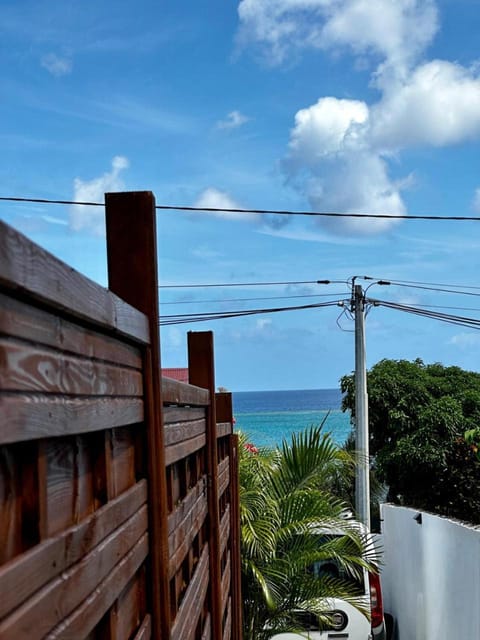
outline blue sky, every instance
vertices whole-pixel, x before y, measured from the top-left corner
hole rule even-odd
[[[480,215],[480,53],[478,41],[480,10],[477,0],[263,0],[184,2],[64,2],[15,0],[0,3],[1,58],[0,111],[0,195],[102,201],[104,191],[150,189],[160,204],[400,214]],[[449,222],[266,217],[161,212],[158,217],[160,282],[170,284],[342,280],[358,274],[394,280],[478,286],[480,231],[479,222]],[[217,382],[234,390],[335,387],[340,377],[354,368],[352,322],[343,316],[337,325],[340,307],[166,327],[161,331],[163,366],[185,365],[187,329],[215,331]],[[479,371],[480,332],[375,307],[367,317],[367,354],[369,367],[382,358],[422,358]],[[104,222],[101,209],[46,205],[1,203],[0,217],[94,280],[106,285]],[[345,284],[161,291],[161,313],[188,313],[307,303],[315,298],[225,302],[218,299],[330,294],[333,301],[349,294]],[[369,293],[398,303],[468,307],[459,314],[480,317],[480,299],[419,289],[374,286]]]

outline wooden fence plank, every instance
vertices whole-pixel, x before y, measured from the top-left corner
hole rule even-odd
[[[167,377],[162,377],[162,399],[165,404],[171,404],[197,406],[207,406],[209,403],[209,394],[208,390],[178,381],[172,379]]]
[[[220,534],[221,552],[222,556],[229,540],[231,528],[230,521],[231,516],[231,512],[230,505],[227,505],[225,512],[222,517],[220,524]]]
[[[205,408],[196,408],[171,406],[167,406],[163,408],[164,423],[165,425],[176,424],[180,424],[183,422],[192,422],[200,420],[205,420],[206,416],[206,412]]]
[[[230,554],[231,553],[227,552],[227,558],[225,567],[222,576],[222,582],[221,580],[222,588],[222,602],[221,606],[222,614],[222,618],[224,613],[226,605],[230,597],[231,571],[231,565]]]
[[[190,640],[194,638],[198,620],[199,620],[208,586],[209,578],[209,557],[208,548],[206,545],[203,551],[178,612],[173,625],[171,635],[171,640]]]
[[[232,424],[228,422],[217,422],[217,439],[219,439],[227,436],[231,434],[232,432]]]
[[[47,437],[69,435],[92,432],[142,422],[144,417],[143,400],[134,398],[85,398],[79,399],[60,396],[45,396],[34,394],[25,395],[4,393],[0,395],[0,423],[2,427],[0,434],[0,444],[3,444]]]
[[[228,603],[227,616],[226,616],[224,629],[223,640],[230,640],[231,637],[232,639],[232,610],[231,601],[229,598]]]
[[[190,382],[209,391],[212,401],[208,408],[207,423],[207,444],[206,451],[208,482],[209,532],[210,566],[210,609],[212,617],[212,635],[215,640],[222,640],[222,622],[218,604],[221,600],[221,581],[219,527],[219,503],[218,484],[216,414],[215,399],[215,379],[213,337],[213,332],[188,332],[188,352],[189,378]]]
[[[168,506],[163,434],[163,416],[160,350],[156,218],[155,199],[151,192],[111,193],[105,195],[109,289],[148,316],[150,345],[144,352],[145,407],[147,431],[146,457],[148,461],[150,534],[152,542],[149,562],[151,587],[152,627],[154,637],[168,640],[170,635],[170,595],[168,581],[168,543],[166,522]]]
[[[151,616],[147,615],[141,625],[138,631],[132,640],[150,640],[151,636]]]
[[[190,508],[183,519],[177,523],[177,525],[169,536],[169,553],[170,557],[169,568],[169,578],[172,578],[181,565],[189,550],[194,539],[203,525],[207,516],[208,508],[206,496],[200,494],[195,502]]]
[[[165,424],[164,433],[165,441],[165,445],[168,446],[190,439],[199,435],[205,434],[206,430],[206,426],[205,419],[190,422],[170,424]]]
[[[8,289],[26,292],[35,299],[49,306],[86,321],[111,330],[144,344],[149,343],[149,333],[147,320],[145,316],[110,292],[82,275],[53,256],[4,223],[0,220],[0,285]]]
[[[76,358],[62,353],[35,348],[31,345],[23,344],[0,338],[0,388],[4,391],[23,391],[65,394],[79,396],[85,395],[92,396],[141,396],[143,392],[142,377],[140,372],[89,360]]]
[[[168,516],[168,533],[169,537],[180,524],[188,515],[198,501],[206,498],[206,479],[204,475],[199,480],[193,489],[190,490],[185,497]]]
[[[229,484],[230,480],[229,467],[229,459],[228,457],[222,460],[218,466],[218,494],[220,498],[227,488]]]
[[[96,590],[99,585],[116,567],[142,537],[147,530],[147,510],[144,506],[77,563],[45,586],[0,623],[0,638],[27,638],[31,640],[42,638],[60,623],[64,624],[64,619],[91,594],[96,598]],[[145,556],[148,551],[145,546]]]
[[[142,591],[143,585],[141,584],[142,578],[142,569],[139,570],[126,586],[110,610],[110,636],[111,640],[129,640],[138,628],[145,615],[144,605]]]
[[[104,614],[111,606],[132,576],[144,561],[148,553],[148,535],[146,532],[134,546],[120,561],[111,572],[96,588],[94,594],[82,602],[80,606],[65,620],[61,623],[46,636],[44,640],[77,640],[83,637],[92,630]],[[25,640],[34,640],[34,636],[25,636]],[[24,640],[19,637],[14,640]]]
[[[65,319],[61,317],[15,299],[0,292],[0,333],[33,343],[60,349],[66,353],[80,355],[86,358],[114,363],[138,369],[142,369],[142,358],[138,347],[99,332],[93,331]]]
[[[0,618],[6,616],[46,583],[62,573],[92,550],[140,509],[147,499],[147,482],[142,480],[129,490],[94,513],[79,524],[66,530],[54,538],[48,539],[0,568]]]
[[[211,616],[207,615],[204,626],[202,636],[202,640],[210,640],[211,638]]]
[[[238,464],[238,453],[239,441],[238,434],[232,434],[229,439],[230,481],[230,513],[231,517],[230,536],[230,550],[232,561],[232,635],[235,640],[242,639],[243,626],[242,615],[243,603],[241,591],[241,543],[240,520],[239,489]]]
[[[206,442],[206,436],[204,434],[198,436],[165,448],[165,463],[167,466],[191,454],[205,446]]]

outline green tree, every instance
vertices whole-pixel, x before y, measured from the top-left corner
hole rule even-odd
[[[474,429],[480,425],[480,374],[438,364],[427,365],[418,359],[414,361],[382,360],[371,368],[367,375],[369,406],[370,450],[377,477],[388,486],[388,501],[427,510],[476,523],[480,523],[480,474],[475,455],[464,436],[465,431]],[[342,377],[343,410],[350,409],[354,420],[354,374]]]
[[[328,605],[323,598],[342,597],[360,608],[364,604],[351,580],[314,576],[307,570],[314,562],[334,558],[352,577],[361,577],[364,568],[376,570],[371,550],[367,549],[365,541],[354,524],[345,520],[345,504],[328,491],[333,478],[343,473],[351,476],[353,464],[351,457],[335,445],[328,434],[324,434],[319,427],[312,427],[304,433],[293,435],[290,442],[284,441],[279,450],[257,449],[241,437],[239,469],[242,552],[242,592],[244,604],[244,640],[263,640],[278,632],[298,629],[298,611],[306,611],[323,618]],[[346,535],[321,538],[312,532],[320,527],[324,531],[344,531]]]

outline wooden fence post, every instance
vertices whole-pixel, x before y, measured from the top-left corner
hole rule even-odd
[[[150,557],[153,624],[153,638],[167,640],[170,636],[170,617],[168,571],[169,563],[167,521],[167,499],[162,409],[157,259],[155,198],[151,192],[109,193],[105,194],[106,212],[107,246],[109,289],[145,314],[149,318],[150,346],[146,349],[144,370],[146,423],[147,427],[149,479],[148,484],[150,528]]]
[[[230,497],[230,534],[231,576],[232,618],[232,638],[242,640],[243,635],[242,622],[242,614],[243,604],[241,594],[241,541],[239,495],[238,450],[238,434],[231,433],[228,438],[229,446]],[[217,423],[231,423],[233,431],[233,409],[231,393],[216,393]]]
[[[219,520],[218,471],[217,440],[215,397],[215,383],[213,337],[213,332],[188,332],[188,351],[189,383],[210,390],[210,401],[207,419],[207,438],[206,442],[207,456],[208,501],[209,521],[210,588],[211,602],[212,636],[213,640],[222,640],[222,626],[221,605],[222,601],[221,584],[221,556]]]

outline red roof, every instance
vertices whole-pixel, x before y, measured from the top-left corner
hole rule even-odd
[[[189,381],[188,368],[162,368],[162,376],[174,379],[181,382],[188,383]]]

